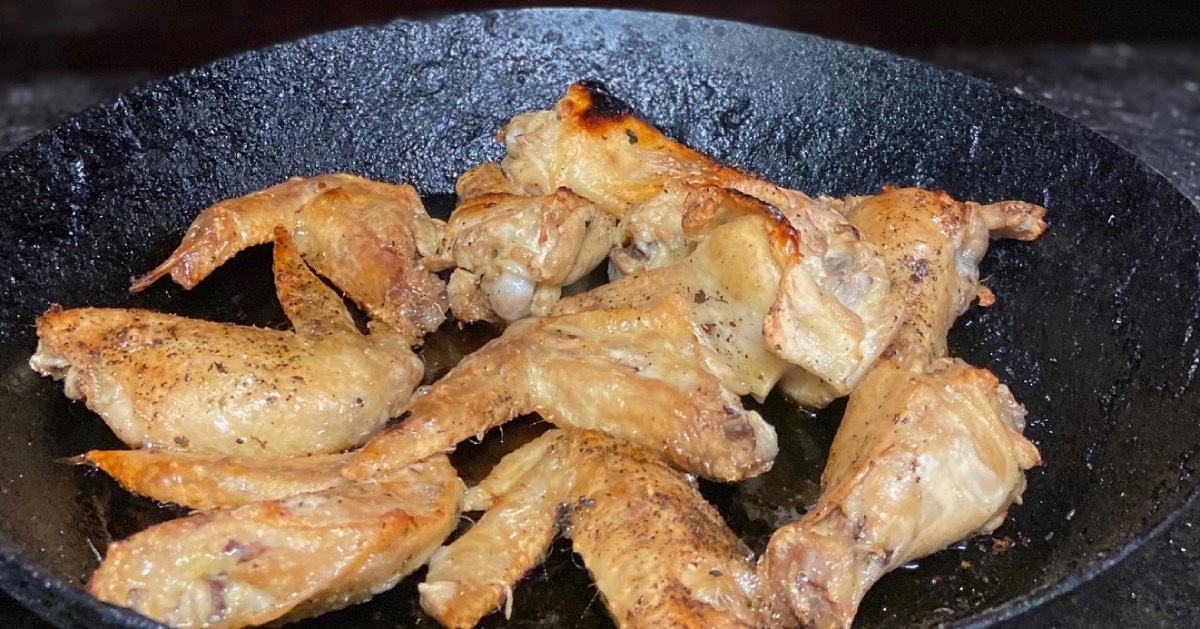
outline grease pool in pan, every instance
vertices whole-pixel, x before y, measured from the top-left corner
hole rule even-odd
[[[953,352],[998,374],[1032,412],[1029,433],[1042,450],[1047,465],[1031,474],[1026,499],[996,536],[1030,540],[999,554],[975,544],[921,561],[920,569],[891,574],[864,600],[860,626],[919,626],[1007,615],[1100,569],[1173,512],[1196,487],[1200,428],[1192,421],[1200,404],[1188,370],[1200,339],[1187,333],[1199,310],[1195,207],[1135,159],[1082,127],[985,84],[874,52],[794,34],[690,18],[590,11],[524,11],[335,33],[236,58],[128,95],[115,104],[94,109],[0,160],[0,213],[7,285],[0,301],[0,410],[5,417],[0,510],[23,515],[0,522],[0,584],[62,624],[134,626],[140,621],[96,604],[59,581],[76,582],[96,565],[84,534],[99,528],[130,532],[144,512],[115,497],[97,507],[95,482],[51,460],[111,442],[100,422],[23,365],[33,346],[31,319],[49,304],[137,305],[227,320],[271,322],[270,300],[235,301],[241,275],[266,266],[250,256],[231,267],[223,285],[214,277],[192,293],[163,289],[133,299],[124,292],[129,278],[166,253],[198,209],[219,198],[245,193],[292,175],[338,170],[415,183],[425,193],[445,193],[466,166],[500,154],[490,135],[514,112],[548,106],[565,84],[579,77],[601,77],[670,135],[790,186],[825,193],[873,192],[886,183],[943,187],[956,196],[980,199],[1023,198],[1050,206],[1051,230],[1035,244],[996,243],[982,266],[999,303],[969,312],[952,333]],[[547,564],[517,590],[513,626],[605,626],[603,609],[585,575],[561,545]],[[410,582],[369,605],[308,622],[304,626],[406,627],[420,617]],[[740,528],[736,500],[714,496]],[[776,425],[834,420],[782,417],[770,411]]]

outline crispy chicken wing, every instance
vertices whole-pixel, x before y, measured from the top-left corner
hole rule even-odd
[[[88,591],[101,600],[128,607],[172,627],[225,629],[301,619],[362,602],[394,586],[403,577],[423,565],[455,527],[463,485],[444,456],[437,456],[399,471],[375,483],[357,484],[188,517],[158,525],[110,546],[104,561],[88,583]]]
[[[955,319],[978,297],[981,304],[990,305],[994,299],[990,291],[979,283],[978,265],[987,249],[989,237],[1034,240],[1045,230],[1044,208],[1030,203],[1008,201],[987,205],[957,201],[945,193],[914,188],[887,189],[881,194],[863,198],[847,206],[847,217],[867,238],[879,245],[886,260],[891,284],[904,301],[905,319],[888,352],[904,362],[926,358],[939,358],[947,355],[946,336]]]
[[[690,184],[720,184],[747,176],[742,173],[672,140],[635,114],[630,108],[597,82],[585,81],[571,85],[554,110],[530,112],[517,115],[499,132],[507,151],[501,165],[518,193],[544,196],[563,186],[594,202],[603,210],[618,219],[625,217],[631,208],[661,194],[665,181],[678,180]]]
[[[470,627],[499,606],[511,605],[512,589],[518,580],[541,561],[558,529],[561,514],[569,522],[573,544],[587,566],[608,609],[619,627],[778,627],[780,619],[760,593],[752,555],[686,479],[643,448],[593,432],[553,431],[505,458],[484,482],[486,498],[477,502],[489,509],[467,533],[434,555],[426,581],[420,586],[422,607],[447,627]]]
[[[421,362],[411,351],[407,337],[384,325],[372,324],[370,335],[359,334],[339,297],[307,269],[285,231],[276,232],[275,271],[278,296],[296,331],[290,332],[202,321],[140,310],[97,309],[51,310],[38,319],[39,347],[29,364],[39,373],[63,380],[68,397],[83,398],[130,447],[150,446],[201,453],[264,457],[336,452],[361,444],[400,411],[424,373]]]
[[[340,472],[349,454],[333,454],[267,459],[191,453],[153,448],[134,450],[92,451],[75,458],[74,462],[95,467],[110,475],[129,491],[163,502],[172,503],[197,510],[235,507],[254,502],[280,499],[299,494],[325,490],[350,483]]]
[[[739,396],[747,392],[721,355],[713,351],[695,335],[687,306],[678,295],[669,295],[647,307],[582,312],[515,322],[504,334],[464,360],[441,380],[420,390],[408,406],[405,419],[371,440],[350,462],[344,472],[352,478],[362,479],[454,447],[460,442],[526,413],[536,413],[555,425],[598,430],[645,445],[685,471],[719,480],[737,480],[769,470],[777,449],[774,431],[756,412],[744,410]]]
[[[696,188],[687,196],[694,201],[681,219],[682,233],[696,242],[689,255],[664,266],[627,275],[611,283],[560,302],[554,312],[569,312],[600,308],[643,307],[667,294],[681,295],[692,311],[698,335],[727,360],[751,394],[763,399],[788,368],[796,364],[843,394],[853,385],[881,351],[898,323],[896,313],[872,329],[835,299],[821,293],[812,280],[801,235],[779,211],[754,198],[725,188]],[[881,312],[898,311],[885,283],[859,296]]]
[[[885,572],[974,534],[991,532],[1003,522],[1009,506],[1019,501],[1025,486],[1024,471],[1041,463],[1038,451],[1023,435],[1025,410],[992,373],[947,357],[945,335],[952,323],[977,295],[990,304],[991,293],[979,286],[977,264],[986,249],[989,228],[995,236],[1034,239],[1044,228],[1042,207],[1011,202],[986,206],[955,201],[945,194],[905,188],[858,201],[849,210],[850,219],[869,237],[882,244],[892,281],[905,303],[905,320],[894,342],[852,393],[822,478],[822,493],[815,508],[798,521],[781,528],[772,537],[760,566],[762,577],[803,625],[821,629],[848,627],[864,594]]]
[[[276,226],[283,226],[291,233],[300,251],[317,272],[329,279],[375,319],[393,326],[413,343],[442,324],[447,306],[443,281],[418,264],[421,257],[435,254],[441,239],[442,223],[429,217],[417,193],[411,186],[386,184],[338,172],[309,178],[295,178],[246,196],[223,201],[204,210],[190,226],[177,250],[164,262],[134,283],[131,290],[139,292],[167,273],[184,288],[192,288],[242,249],[272,240]]]
[[[497,164],[487,163],[469,171],[460,178],[458,186],[459,205],[451,215],[437,257],[425,259],[425,267],[435,271],[456,267],[448,288],[451,309],[460,321],[510,322],[530,315],[543,316],[558,299],[563,287],[578,280],[603,262],[614,243],[616,220],[599,210],[594,204],[564,188],[536,197],[513,194]]]
[[[718,162],[669,139],[596,83],[573,84],[554,110],[517,115],[502,132],[508,153],[502,164],[509,181],[521,192],[538,195],[564,185],[621,219],[622,246],[612,255],[612,269],[621,274],[666,266],[689,255],[705,232],[689,225],[689,220],[711,221],[715,216],[764,211],[760,206],[790,222],[794,250],[777,263],[784,268],[776,301],[762,323],[763,341],[770,351],[814,375],[820,386],[791,388],[794,393],[815,392],[821,395],[797,400],[811,406],[823,406],[834,395],[845,395],[885,347],[896,327],[900,308],[889,292],[884,264],[876,247],[867,241],[836,211],[836,203],[812,199],[795,190],[786,190]]]
[[[853,393],[830,452],[818,505],[800,520],[781,528],[772,536],[761,566],[762,576],[806,626],[823,629],[849,627],[863,595],[884,573],[972,535],[991,532],[1002,522],[1010,505],[1019,501],[1025,486],[1024,471],[1040,463],[1036,448],[1022,436],[1024,410],[990,372],[968,366],[960,360],[943,358],[913,369],[886,358],[866,376]]]

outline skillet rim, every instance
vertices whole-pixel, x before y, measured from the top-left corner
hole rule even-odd
[[[549,7],[455,12],[423,18],[393,20],[385,23],[330,30],[246,51],[139,84],[110,99],[92,105],[65,118],[0,155],[0,178],[8,174],[7,166],[41,142],[63,130],[74,127],[89,116],[118,107],[126,97],[169,86],[211,70],[226,69],[272,51],[285,49],[337,35],[346,36],[394,29],[405,24],[435,29],[460,20],[487,16],[503,20],[522,15],[578,16],[599,22],[606,15],[620,15],[648,22],[666,19],[686,20],[707,25],[722,25],[755,31],[772,40],[787,37],[812,40],[826,47],[858,52],[945,76],[1025,108],[1033,107],[1069,128],[1072,135],[1084,135],[1133,158],[1133,165],[1199,213],[1200,204],[1181,192],[1164,173],[1116,141],[1078,121],[994,83],[957,71],[891,52],[801,32],[747,22],[660,11],[573,7]],[[0,589],[51,624],[66,627],[96,628],[95,621],[108,626],[137,629],[166,627],[131,610],[103,602],[21,556],[6,534],[0,531]],[[944,626],[960,629],[980,629],[1010,620],[1082,586],[1119,563],[1175,523],[1182,512],[1200,499],[1200,482],[1196,483],[1173,510],[1141,519],[1143,523],[1159,520],[1135,533],[1122,545],[1099,551],[1068,576],[991,607],[976,610],[972,616]]]

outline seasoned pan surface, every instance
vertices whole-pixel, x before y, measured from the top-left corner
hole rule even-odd
[[[999,298],[995,307],[970,310],[950,337],[953,352],[998,374],[1030,410],[1029,436],[1040,448],[1046,465],[1030,474],[1026,500],[992,538],[973,541],[887,576],[863,602],[858,627],[982,625],[1013,615],[1101,571],[1161,526],[1194,492],[1200,445],[1200,336],[1192,331],[1200,310],[1197,208],[1136,159],[1083,127],[992,86],[886,54],[781,31],[683,17],[600,11],[517,11],[338,32],[234,58],[143,89],[87,112],[0,160],[0,415],[0,586],[62,627],[147,627],[155,624],[91,599],[78,589],[107,543],[174,514],[124,493],[110,482],[55,461],[88,449],[119,445],[99,419],[24,366],[35,345],[32,322],[49,304],[137,306],[220,320],[278,326],[283,320],[273,301],[267,251],[248,251],[190,293],[164,285],[137,297],[127,294],[129,276],[145,271],[169,252],[198,210],[216,200],[265,187],[289,176],[343,170],[391,181],[412,181],[443,212],[456,174],[501,152],[491,135],[515,112],[550,106],[567,83],[582,78],[600,79],[672,136],[791,187],[815,193],[871,193],[888,184],[929,186],[980,201],[1017,197],[1050,207],[1050,231],[1034,244],[998,242],[989,254],[981,273]],[[763,413],[781,430],[781,460],[766,478],[739,487],[705,487],[738,533],[759,550],[773,526],[810,500],[841,406],[812,418],[772,399]],[[593,586],[564,543],[516,591],[512,627],[609,626]],[[434,627],[419,611],[412,578],[370,604],[296,625],[304,627]],[[465,468],[478,467],[495,452],[467,451],[456,456]],[[495,615],[485,625],[507,626]]]

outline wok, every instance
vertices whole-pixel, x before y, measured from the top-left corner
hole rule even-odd
[[[140,296],[127,294],[129,279],[165,257],[199,209],[221,198],[243,194],[291,176],[343,170],[386,180],[412,182],[444,214],[456,174],[502,152],[491,136],[514,112],[550,106],[570,80],[600,79],[675,138],[783,184],[815,193],[872,193],[885,184],[933,186],[979,202],[1018,197],[1050,207],[1050,231],[1034,244],[996,242],[982,269],[998,303],[969,311],[951,334],[952,352],[996,372],[1030,411],[1028,434],[1041,450],[1046,465],[1030,473],[1024,502],[993,537],[1013,545],[976,539],[887,576],[864,600],[857,624],[862,627],[983,626],[1016,615],[1089,579],[1162,528],[1194,492],[1198,481],[1200,336],[1192,333],[1200,306],[1200,220],[1195,207],[1156,173],[1110,142],[1068,120],[991,85],[868,49],[758,27],[676,16],[588,10],[532,10],[453,16],[441,20],[335,32],[233,58],[132,92],[28,142],[0,161],[0,244],[5,250],[0,298],[0,471],[0,588],[62,627],[152,627],[151,621],[92,599],[79,589],[108,542],[177,514],[126,494],[106,479],[56,461],[92,448],[120,446],[100,420],[24,365],[35,344],[33,319],[51,304],[145,307],[219,320],[280,326],[266,251],[248,251],[190,293],[164,285]],[[775,399],[763,411],[781,432],[781,459],[768,477],[737,487],[704,487],[738,533],[758,550],[784,512],[810,501],[841,407],[810,417]],[[517,587],[512,627],[609,626],[601,602],[566,544],[559,543],[547,562]],[[432,626],[415,603],[418,574],[371,603],[296,625],[306,627]],[[494,614],[485,626],[506,624]]]

